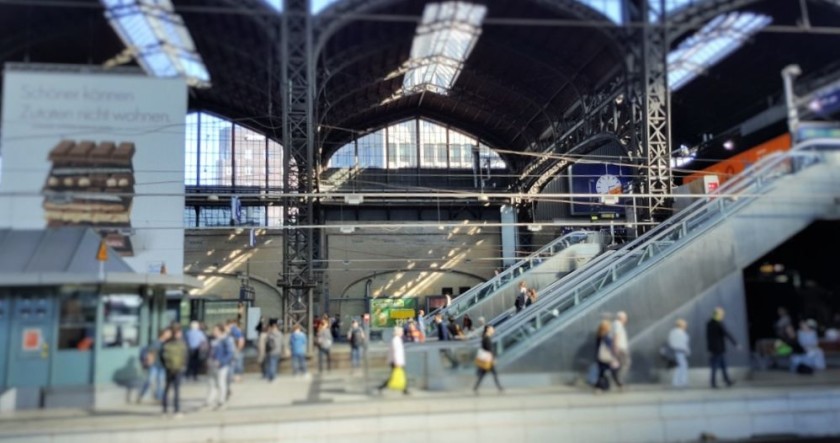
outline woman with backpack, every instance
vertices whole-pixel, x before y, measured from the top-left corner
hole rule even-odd
[[[354,319],[351,324],[350,330],[348,332],[347,337],[351,347],[351,362],[352,372],[354,372],[360,367],[361,352],[365,342],[365,335],[364,331],[360,326],[358,321]]]

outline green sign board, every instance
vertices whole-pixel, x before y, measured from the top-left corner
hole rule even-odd
[[[210,328],[221,323],[225,323],[230,319],[237,319],[240,313],[241,313],[239,301],[208,301],[204,303],[203,322]],[[243,326],[247,319],[243,318],[242,320]]]
[[[402,325],[408,320],[416,316],[417,299],[413,298],[378,298],[371,300],[371,307],[372,311],[371,322],[371,329],[380,329]]]

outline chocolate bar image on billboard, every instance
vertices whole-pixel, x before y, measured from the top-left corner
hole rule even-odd
[[[91,141],[82,141],[78,142],[63,140],[51,150],[48,158],[52,163],[53,167],[84,166],[106,167],[110,166],[131,168],[135,147],[133,142],[123,142],[117,145],[113,142],[107,141],[97,144]]]
[[[135,182],[132,161],[136,148],[132,142],[116,143],[112,141],[103,142],[62,140],[50,152],[48,158],[53,164],[44,186],[44,197],[43,207],[48,226],[84,225],[94,227],[112,247],[123,255],[133,255],[133,248],[130,241],[131,225],[131,212]]]

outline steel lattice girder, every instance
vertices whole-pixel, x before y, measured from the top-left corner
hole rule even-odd
[[[284,12],[282,16],[281,39],[283,46],[281,57],[283,112],[284,163],[284,188],[286,193],[301,193],[306,195],[296,200],[287,200],[290,204],[284,206],[284,223],[288,226],[313,226],[315,222],[312,193],[314,189],[313,172],[315,168],[313,130],[314,68],[312,59],[313,39],[309,0],[284,0]],[[314,231],[308,228],[292,228],[284,230],[283,288],[285,311],[285,327],[297,326],[306,329],[311,327],[312,304],[313,290],[318,286],[312,264],[317,257],[317,249],[313,241]]]
[[[644,94],[643,120],[642,125],[646,167],[641,173],[645,178],[643,193],[654,194],[645,202],[650,220],[655,220],[666,214],[673,186],[673,179],[670,164],[671,153],[670,136],[670,93],[667,82],[668,29],[666,18],[665,0],[643,0],[642,19],[649,20],[648,10],[651,2],[659,2],[659,11],[658,23],[663,25],[643,26],[642,31],[642,49],[643,89],[635,89]]]

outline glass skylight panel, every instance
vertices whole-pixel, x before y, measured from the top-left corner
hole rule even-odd
[[[208,87],[210,82],[209,74],[200,56],[195,49],[194,43],[180,15],[176,14],[170,0],[101,0],[106,9],[105,15],[123,42],[135,55],[139,63],[148,74],[160,77],[185,77],[188,85],[196,87]]]
[[[668,54],[668,81],[671,91],[677,90],[728,56],[743,45],[749,38],[771,23],[772,19],[768,16],[746,12],[735,12],[719,15],[709,22],[699,31],[687,39]]]
[[[665,0],[665,5],[666,15],[671,15],[689,6],[697,5],[703,3],[709,2],[711,0]],[[649,18],[652,23],[658,21],[660,14],[660,4],[659,0],[650,1],[649,8]]]
[[[264,2],[279,12],[283,11],[282,10],[283,4],[283,0],[264,0]],[[318,0],[314,0],[312,3],[312,8],[314,11],[315,7],[315,6],[318,2]]]
[[[486,6],[457,1],[426,4],[421,22],[418,26],[411,50],[409,59],[404,65],[403,87],[400,95],[406,95],[425,91],[446,94],[456,80],[465,62],[472,50],[481,32],[481,25],[486,14]]]
[[[146,71],[157,77],[169,77],[176,76],[178,72],[168,56],[159,50],[155,50],[142,54],[138,54],[140,63]]]
[[[612,21],[618,24],[623,23],[622,4],[623,0],[577,0],[580,2],[599,12]]]

